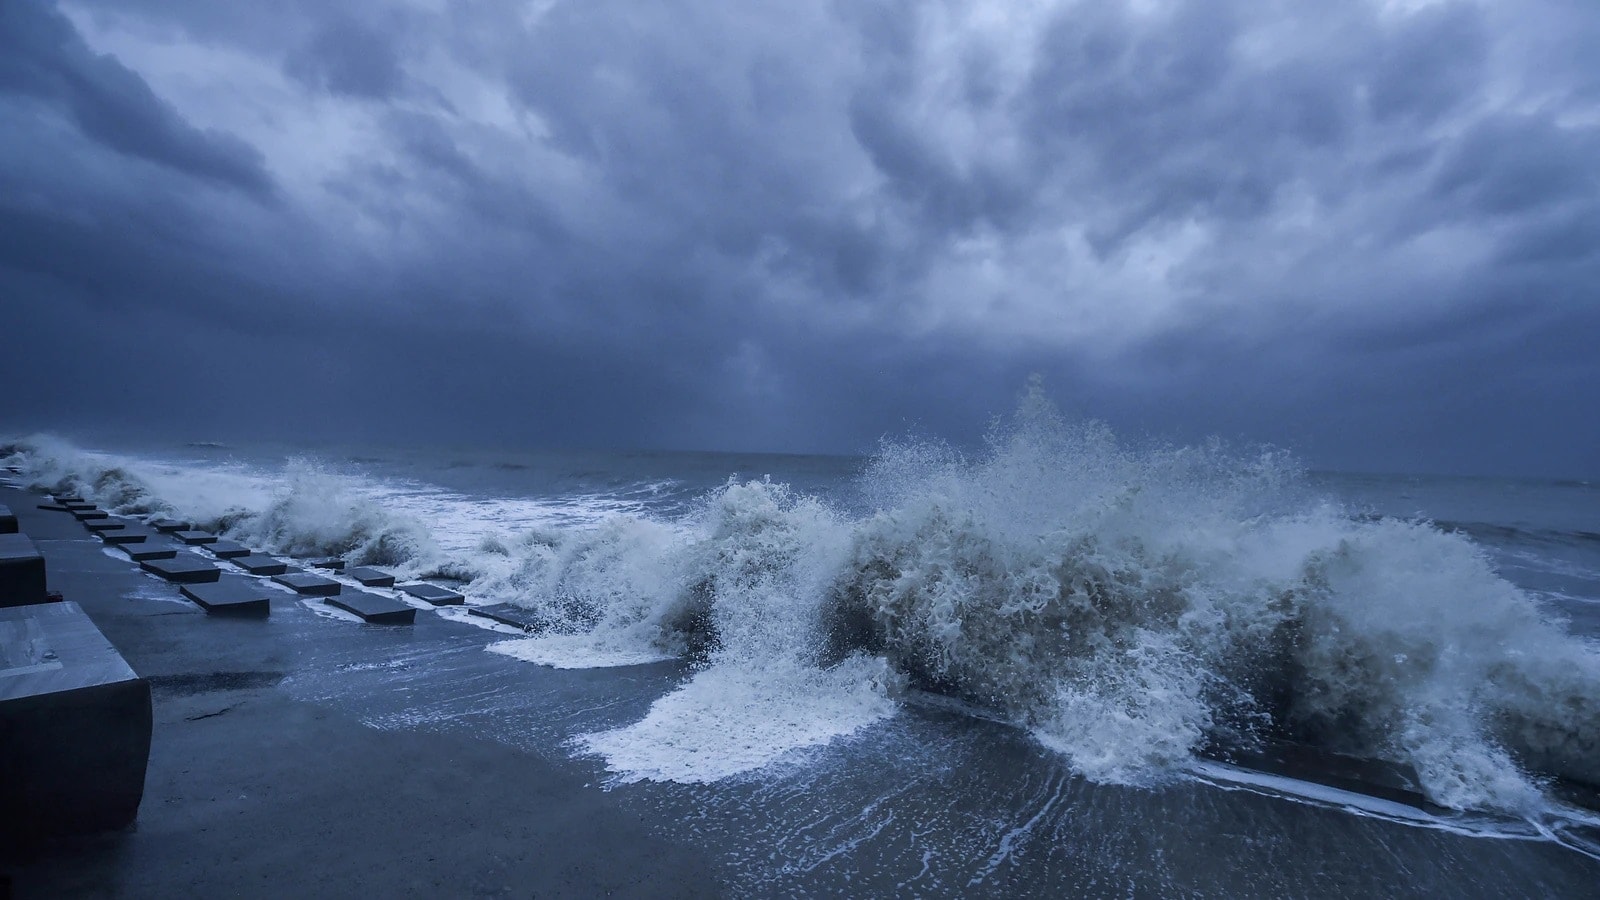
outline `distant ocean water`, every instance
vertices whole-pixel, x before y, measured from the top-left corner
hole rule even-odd
[[[176,514],[278,554],[330,554],[462,585],[473,602],[513,602],[535,612],[547,628],[534,638],[485,641],[494,652],[561,668],[608,667],[681,657],[695,662],[686,679],[634,723],[571,737],[573,751],[602,757],[618,783],[714,784],[780,766],[916,708],[950,716],[945,739],[967,742],[1001,722],[1062,759],[1073,774],[1094,785],[1249,784],[1316,801],[1317,786],[1228,766],[1284,746],[1371,764],[1426,798],[1447,825],[1461,814],[1525,823],[1599,856],[1600,818],[1583,808],[1600,778],[1600,487],[1589,482],[1305,473],[1286,455],[1222,447],[1129,447],[1101,425],[1067,423],[1041,404],[1026,406],[974,453],[922,442],[891,444],[865,458],[671,453],[448,451],[224,445],[92,449],[47,435],[15,439],[0,452],[35,487],[69,487],[123,514]],[[1400,816],[1375,798],[1368,813]]]

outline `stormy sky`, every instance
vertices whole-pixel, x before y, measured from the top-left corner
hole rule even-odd
[[[3,0],[0,28],[0,431],[165,432],[178,437],[852,452],[909,431],[971,443],[1037,372],[1066,413],[1103,419],[1129,435],[1191,440],[1208,435],[1293,448],[1313,465],[1381,471],[1600,475],[1600,26],[1595,0],[1450,0],[1182,2],[654,2]]]

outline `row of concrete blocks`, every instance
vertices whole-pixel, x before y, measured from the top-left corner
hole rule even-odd
[[[17,520],[0,505],[0,774],[0,841],[11,844],[54,836],[121,828],[134,822],[142,799],[152,737],[153,715],[149,682],[137,676],[76,603],[46,601],[44,558],[20,530],[3,530]],[[239,577],[222,578],[219,568],[189,553],[182,561],[176,544],[154,542],[147,533],[136,540],[113,542],[148,569],[150,563],[168,563],[168,573],[186,572],[202,581],[179,581],[183,594],[210,612],[266,611],[268,605],[255,580]],[[393,614],[394,601],[360,591],[345,593],[340,583],[305,572],[288,573],[286,564],[189,530],[185,523],[150,523],[192,544],[211,547],[213,553],[248,570],[254,556],[277,568],[274,579],[375,622]],[[472,608],[475,614],[526,629],[534,627],[525,610],[502,605]],[[432,584],[401,585],[399,589],[436,604],[461,604],[461,595]],[[393,577],[377,570],[354,569],[347,573],[368,586],[393,585]],[[107,526],[91,529],[103,536],[132,531],[136,525]],[[82,521],[108,523],[110,518],[80,508]],[[406,606],[403,620],[412,622],[415,608]],[[325,569],[343,564],[324,559]]]
[[[42,507],[72,511],[105,542],[120,549],[145,570],[178,584],[183,595],[211,614],[265,615],[270,613],[270,595],[252,579],[227,577],[210,561],[188,554],[180,557],[178,544],[160,539],[131,520],[115,519],[73,497],[64,497]],[[324,601],[375,624],[413,624],[415,607],[362,591],[346,591],[342,583],[313,574],[290,570],[289,563],[191,528],[188,523],[158,518],[147,525],[181,543],[201,547],[250,575],[268,577],[301,594],[323,597]],[[0,606],[40,603],[46,600],[45,568],[42,557],[27,536],[4,533],[5,522],[16,520],[5,507],[0,507]],[[393,575],[374,568],[361,567],[342,572],[367,587],[392,587],[435,606],[460,605],[465,601],[461,593],[428,583],[396,585]],[[467,607],[469,613],[531,633],[544,624],[526,609],[507,603]],[[340,570],[344,562],[331,558],[306,561],[312,567]]]
[[[43,507],[68,511],[109,544],[117,545],[145,570],[180,585],[181,593],[209,612],[265,616],[270,610],[269,594],[250,578],[222,578],[222,570],[210,561],[190,554],[179,555],[175,543],[150,540],[155,536],[132,520],[114,518],[79,497],[56,495],[53,504]],[[323,601],[375,624],[414,624],[416,608],[390,598],[362,591],[347,591],[340,581],[292,568],[287,563],[204,531],[193,529],[191,523],[165,518],[150,521],[147,525],[181,543],[200,548],[254,576],[264,576],[303,595],[320,597]],[[342,572],[366,587],[392,587],[437,606],[464,604],[464,595],[426,582],[396,586],[394,575],[374,568],[361,567]],[[306,561],[312,567],[343,571],[344,562],[336,557]]]
[[[16,519],[9,509],[0,505],[0,844],[13,845],[64,835],[125,827],[135,820],[142,798],[153,730],[153,709],[149,683],[137,675],[76,603],[47,601],[44,560],[30,539],[16,527]]]
[[[38,604],[47,602],[46,572],[43,558],[30,538],[19,530],[16,517],[7,506],[0,505],[0,608]]]

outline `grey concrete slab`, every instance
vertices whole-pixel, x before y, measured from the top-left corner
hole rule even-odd
[[[61,499],[57,498],[54,502],[60,505],[66,507],[69,511],[90,510],[97,508],[97,504],[79,498],[71,499]]]
[[[58,504],[82,504],[86,503],[85,499],[79,495],[74,493],[53,493],[49,496]]]
[[[143,796],[152,735],[151,685],[137,675],[76,603],[64,602],[0,609],[0,774],[0,835],[31,841],[48,834],[74,834],[124,827],[134,821]]]
[[[84,509],[78,508],[71,508],[71,514],[80,521],[88,521],[108,518],[109,514],[107,511],[95,508]]]
[[[213,563],[188,553],[180,553],[170,558],[141,560],[139,564],[145,570],[175,583],[199,583],[214,582],[219,580],[221,572]]]
[[[397,589],[410,595],[436,605],[459,605],[464,603],[464,594],[432,584],[419,582],[405,585],[399,585]]]
[[[45,503],[37,504],[36,508],[40,510],[56,512],[71,512],[68,508],[57,503]]]
[[[8,506],[0,505],[0,533],[18,533],[19,529],[17,519]]]
[[[161,533],[174,533],[180,531],[190,530],[192,526],[190,522],[164,517],[151,520],[148,524]]]
[[[336,557],[323,557],[303,560],[304,564],[312,568],[324,569],[342,571],[345,567],[345,562],[342,558]]]
[[[330,596],[339,594],[342,586],[339,582],[312,573],[296,572],[273,576],[272,580],[305,595]]]
[[[120,530],[105,532],[100,535],[101,539],[106,543],[112,545],[121,545],[143,543],[154,535],[146,529],[134,527]]]
[[[106,517],[108,518],[84,521],[84,526],[93,533],[100,533],[108,531],[124,529],[129,525],[130,521],[122,518]]]
[[[183,595],[212,614],[263,616],[270,615],[270,589],[265,588],[256,580],[235,575],[221,579],[215,583],[182,585],[180,590]]]
[[[179,550],[178,546],[168,541],[148,541],[125,545],[119,547],[133,562],[143,562],[149,560],[174,558]]]
[[[354,613],[369,623],[378,624],[414,624],[416,608],[390,598],[364,592],[351,590],[343,592],[336,596],[326,597],[323,601],[330,605]]]
[[[219,541],[218,536],[210,532],[195,530],[181,530],[172,533],[173,537],[189,545],[202,545],[211,544]]]
[[[221,559],[229,559],[251,555],[253,551],[249,548],[232,541],[219,540],[205,546],[206,550]]]
[[[252,575],[267,576],[285,574],[288,570],[288,564],[268,555],[253,553],[246,556],[229,558],[230,562]]]
[[[366,587],[393,587],[397,578],[392,574],[372,567],[356,567],[342,573],[356,580]]]
[[[531,632],[541,630],[545,627],[545,623],[530,610],[510,604],[503,603],[483,606],[466,606],[467,610],[470,614]]]
[[[46,602],[46,570],[44,560],[38,549],[27,535],[20,533],[0,534],[0,607],[24,606]]]

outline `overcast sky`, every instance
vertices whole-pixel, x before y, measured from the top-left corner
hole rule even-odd
[[[1138,436],[1221,437],[1292,447],[1313,465],[1368,470],[1600,475],[1600,7],[1594,0],[1133,2],[665,2],[3,0],[0,12],[0,431],[146,429],[182,436],[852,452],[908,430],[971,443],[1039,371],[1060,407]]]

